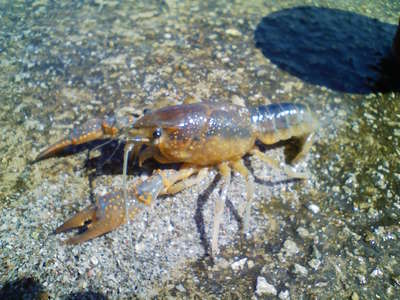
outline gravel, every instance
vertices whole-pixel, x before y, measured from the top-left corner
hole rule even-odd
[[[277,296],[281,299],[313,298],[394,299],[400,292],[400,250],[399,141],[400,123],[399,94],[394,92],[359,94],[344,93],[322,85],[313,85],[304,77],[297,77],[272,62],[254,43],[254,33],[265,16],[288,8],[309,5],[310,1],[256,1],[203,3],[167,1],[134,2],[102,1],[44,1],[29,4],[1,2],[0,7],[0,219],[0,298],[5,299],[15,296],[26,299],[69,298],[89,299],[150,298],[260,298]],[[242,213],[246,198],[245,181],[238,174],[234,174],[221,227],[219,256],[213,259],[209,255],[213,208],[221,187],[216,170],[211,171],[201,184],[172,196],[160,197],[127,225],[84,244],[69,246],[61,242],[77,232],[56,235],[52,232],[72,215],[92,203],[94,195],[122,186],[122,146],[114,141],[90,153],[89,161],[85,147],[78,147],[59,157],[31,163],[41,150],[91,119],[113,114],[121,121],[127,116],[137,116],[147,109],[203,100],[232,102],[241,105],[255,105],[286,101],[307,103],[318,117],[320,123],[312,150],[295,169],[310,172],[306,181],[291,180],[283,173],[270,168],[252,156],[245,160],[255,179],[255,192],[248,233],[242,233]],[[362,17],[372,24],[379,24],[389,31],[397,25],[400,8],[396,1],[311,1],[313,6],[323,6],[332,18],[334,9],[350,12],[349,23]],[[130,185],[146,177],[152,170],[152,164],[143,169],[131,168],[129,174]],[[283,148],[267,147],[268,154],[284,162]],[[300,58],[293,56],[286,59],[296,67]],[[281,37],[290,46],[291,39]],[[332,56],[332,66],[339,62]]]

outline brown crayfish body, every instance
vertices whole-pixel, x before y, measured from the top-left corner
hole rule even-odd
[[[285,149],[286,162],[290,164],[295,163],[308,152],[312,144],[312,137],[317,126],[317,122],[308,108],[302,104],[284,103],[246,107],[223,103],[202,102],[165,107],[146,114],[135,121],[124,122],[124,126],[116,126],[115,120],[109,119],[92,121],[80,131],[76,129],[70,137],[55,144],[38,155],[38,160],[52,156],[69,146],[85,143],[98,139],[116,138],[125,140],[124,173],[126,177],[128,154],[131,150],[141,166],[145,160],[152,158],[162,164],[181,163],[180,170],[158,170],[146,180],[135,184],[133,188],[116,189],[105,195],[98,197],[96,203],[74,216],[56,229],[57,233],[80,227],[90,221],[87,231],[69,239],[67,243],[80,243],[108,232],[127,222],[140,208],[139,203],[148,204],[161,194],[173,194],[198,183],[204,178],[211,167],[217,167],[224,181],[220,196],[215,205],[211,247],[213,255],[218,251],[218,233],[231,176],[232,169],[244,176],[247,184],[247,201],[243,219],[245,231],[250,214],[250,206],[253,195],[253,178],[241,159],[247,154],[256,156],[274,168],[280,168],[291,177],[304,178],[304,174],[295,172],[290,166],[281,164],[258,149],[256,141],[269,145],[286,140]],[[127,197],[128,190],[133,196]]]

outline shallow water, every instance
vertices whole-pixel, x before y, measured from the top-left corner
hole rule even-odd
[[[22,2],[0,1],[0,120],[1,126],[0,159],[0,296],[18,294],[26,297],[147,298],[157,295],[161,297],[241,298],[278,296],[282,299],[319,298],[395,298],[400,292],[399,238],[400,192],[400,116],[398,70],[387,58],[400,13],[400,1],[294,1],[218,1],[212,4],[168,1],[139,1],[121,4],[117,1],[59,2],[46,1]],[[73,149],[76,153],[31,164],[41,149],[65,136],[69,130],[93,118],[113,114],[118,117],[142,113],[143,109],[203,100],[226,101],[248,105],[286,101],[307,103],[315,112],[320,122],[315,144],[298,169],[310,171],[310,178],[303,182],[288,180],[285,174],[269,168],[253,157],[247,160],[256,179],[256,189],[248,237],[240,235],[240,210],[245,200],[245,181],[236,174],[231,186],[220,237],[221,253],[213,263],[208,255],[213,206],[221,184],[213,171],[202,184],[170,197],[162,197],[130,223],[131,231],[125,226],[104,236],[78,246],[65,246],[60,242],[70,235],[52,235],[53,230],[67,218],[91,203],[96,195],[122,183],[122,155],[120,150],[107,162],[118,143],[113,143],[94,153],[88,163],[85,148]],[[256,292],[261,277],[270,285],[267,293]],[[134,183],[141,175],[138,169],[130,169],[129,181]],[[271,149],[271,154],[283,160],[282,149]]]

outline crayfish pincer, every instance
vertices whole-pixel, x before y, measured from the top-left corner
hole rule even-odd
[[[201,102],[166,107],[144,114],[141,118],[127,122],[122,122],[124,126],[116,126],[117,122],[108,120],[96,120],[82,130],[75,130],[74,135],[51,146],[38,156],[38,160],[52,156],[69,146],[100,139],[119,139],[125,141],[124,169],[124,188],[114,189],[108,194],[98,197],[96,203],[76,215],[56,229],[57,233],[80,227],[89,222],[88,230],[66,241],[73,244],[83,242],[113,230],[133,217],[143,204],[149,204],[161,194],[174,194],[198,183],[207,175],[210,168],[217,168],[222,177],[223,181],[220,197],[215,203],[211,239],[211,251],[214,256],[218,251],[218,234],[231,179],[231,170],[236,171],[246,179],[247,199],[243,219],[243,229],[247,230],[253,191],[253,178],[242,160],[245,155],[254,155],[272,167],[281,169],[290,177],[305,178],[305,174],[294,171],[289,165],[295,163],[309,151],[317,122],[310,110],[302,104],[290,103],[280,103],[248,107],[244,107],[226,103]],[[146,181],[139,182],[128,188],[126,184],[126,171],[129,159],[132,155],[137,161],[140,168],[147,159],[151,158],[162,164],[180,164],[179,169],[156,170]],[[280,163],[260,150],[256,141],[269,145],[286,140],[290,141],[285,146],[286,164]]]

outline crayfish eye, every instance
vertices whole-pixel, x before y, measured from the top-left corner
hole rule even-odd
[[[153,133],[153,138],[156,139],[160,137],[161,137],[162,133],[162,129],[161,128],[157,128]]]

